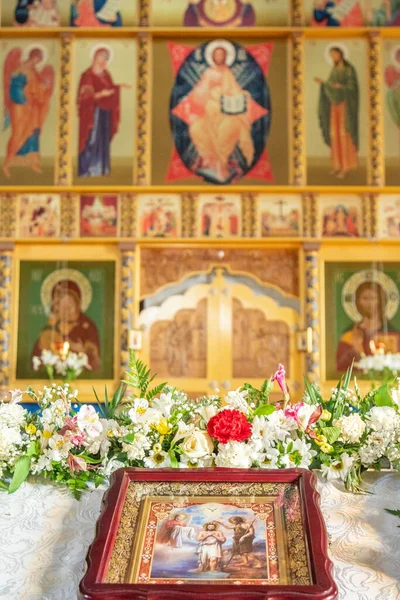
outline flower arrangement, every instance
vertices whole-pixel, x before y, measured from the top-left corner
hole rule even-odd
[[[57,483],[67,485],[76,497],[90,484],[98,485],[108,477],[113,470],[125,466],[148,468],[195,468],[212,466],[242,468],[281,468],[296,467],[320,469],[329,480],[340,479],[350,491],[360,490],[361,474],[367,468],[379,468],[382,457],[388,459],[394,468],[400,468],[400,426],[399,389],[393,390],[387,384],[361,397],[356,381],[351,390],[351,368],[325,401],[317,387],[305,380],[306,390],[302,402],[291,403],[283,366],[258,389],[248,384],[227,394],[224,401],[218,396],[204,397],[193,403],[184,392],[163,384],[152,387],[154,378],[147,367],[131,352],[129,366],[125,379],[111,398],[105,389],[103,403],[95,393],[99,409],[78,402],[78,395],[68,383],[47,386],[38,394],[31,388],[11,392],[11,402],[0,404],[0,486],[11,493],[17,489],[29,474],[42,476]],[[39,405],[38,413],[31,414],[18,404],[25,393]],[[269,402],[270,393],[276,383],[282,391],[282,400],[274,405]]]
[[[32,363],[34,371],[44,370],[48,378],[53,381],[57,376],[65,381],[71,382],[78,378],[84,370],[91,370],[88,357],[85,353],[76,353],[70,351],[68,342],[66,342],[59,354],[55,353],[50,350],[43,350],[40,357],[36,356],[32,357]]]
[[[368,375],[371,380],[389,381],[396,377],[400,371],[400,353],[392,354],[386,354],[378,352],[374,354],[362,357],[356,365],[358,369]]]

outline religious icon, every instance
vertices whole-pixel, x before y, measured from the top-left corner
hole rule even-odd
[[[378,208],[379,237],[386,238],[400,238],[400,197],[397,195],[380,195],[378,202],[379,210]]]
[[[5,59],[3,69],[4,127],[9,133],[3,167],[3,172],[6,178],[10,178],[12,169],[16,167],[28,168],[37,174],[43,173],[41,162],[41,140],[42,132],[48,116],[55,83],[55,74],[54,67],[47,62],[48,52],[44,44],[35,43],[24,47],[15,46],[8,53]]]
[[[134,109],[134,68],[126,70],[126,64],[135,60],[135,42],[113,41],[107,44],[101,43],[93,45],[83,40],[77,42],[77,56],[85,53],[86,62],[89,57],[89,65],[79,77],[77,88],[78,141],[77,174],[79,178],[89,178],[89,182],[97,177],[100,184],[104,182],[104,176],[108,179],[107,183],[131,183],[133,174],[132,160],[134,124],[135,120]],[[125,82],[114,83],[113,71],[119,79],[125,78]],[[79,65],[84,62],[79,58]],[[114,152],[116,159],[111,159]]]
[[[138,237],[176,237],[181,235],[181,200],[179,195],[171,194],[161,194],[159,195],[139,195],[137,199],[138,203]]]
[[[362,234],[362,202],[361,198],[357,196],[351,197],[346,196],[343,200],[336,198],[338,197],[322,196],[318,198],[320,213],[321,233],[323,237],[334,237],[338,236],[351,237],[360,237]]]
[[[301,235],[303,230],[302,223],[302,198],[299,196],[291,196],[277,197],[273,195],[261,195],[257,197],[258,217],[258,228],[257,235],[262,237],[297,236]]]
[[[361,264],[327,263],[325,277],[326,283],[325,296],[327,300],[326,324],[327,348],[336,348],[336,352],[327,351],[327,378],[331,379],[346,371],[353,361],[357,362],[363,355],[371,355],[376,347],[383,347],[386,352],[395,353],[400,352],[400,316],[398,311],[400,298],[398,275],[398,265],[389,265],[379,270],[368,264]]]
[[[247,27],[256,25],[256,14],[253,6],[251,2],[239,0],[200,0],[189,2],[184,15],[184,21],[183,25],[186,27],[196,27],[200,26],[205,27],[221,27],[228,26],[233,27],[238,26]]]
[[[240,195],[216,195],[200,194],[197,200],[197,217],[196,236],[201,237],[221,238],[238,237],[241,235],[242,225],[242,205]]]
[[[59,27],[61,24],[60,12],[57,4],[57,0],[17,0],[14,15],[13,23],[15,26],[32,27]]]
[[[20,266],[20,288],[18,338],[17,378],[25,379],[38,376],[32,369],[32,357],[41,355],[43,350],[50,350],[55,353],[61,352],[67,341],[72,352],[83,352],[88,355],[91,371],[85,373],[84,378],[108,379],[113,377],[113,331],[115,263],[91,261],[83,263],[69,262],[67,268],[61,268],[56,261],[21,261]]]
[[[346,47],[331,45],[329,51],[332,67],[328,78],[325,82],[319,78],[315,78],[316,83],[320,85],[319,118],[321,133],[326,144],[331,150],[331,158],[332,170],[337,177],[343,179],[349,171],[358,168],[358,154],[359,140],[358,135],[359,113],[359,89],[356,68],[346,59]]]
[[[19,197],[18,217],[17,236],[21,238],[47,238],[58,237],[60,234],[60,196],[52,194],[32,194],[30,195],[24,195]]]
[[[116,237],[118,229],[118,196],[98,195],[82,195],[80,199],[80,237]]]
[[[398,185],[400,180],[399,175],[400,147],[400,49],[399,40],[395,41],[386,41],[383,46],[384,84],[386,86],[385,93],[384,115],[385,131],[384,141],[385,143],[385,161],[386,185]]]
[[[180,580],[202,583],[212,580],[232,580],[256,584],[268,581],[273,584],[288,581],[288,572],[282,560],[271,551],[277,535],[275,517],[274,500],[278,511],[278,501],[272,497],[249,500],[247,504],[243,503],[244,498],[210,498],[191,497],[189,502],[184,503],[177,501],[175,508],[173,500],[161,503],[159,498],[150,496],[143,513],[143,531],[148,532],[149,528],[144,525],[150,521],[156,525],[156,536],[145,535],[131,577],[132,583],[136,581],[139,571],[141,580],[150,583],[175,583]],[[145,553],[150,554],[153,560],[145,560]]]
[[[385,26],[400,26],[400,0],[365,0],[366,20],[366,24],[370,26],[380,27]]]
[[[170,101],[170,124],[175,146],[166,181],[171,181],[195,176],[209,183],[224,184],[236,182],[245,176],[271,181],[272,173],[265,147],[270,127],[271,114],[270,107],[270,95],[266,77],[272,53],[272,43],[266,43],[247,47],[225,40],[214,40],[195,47],[169,42],[169,48],[175,79]]]
[[[311,26],[334,27],[345,26],[356,27],[360,27],[364,25],[364,19],[360,0],[308,0],[308,4],[312,5],[312,15]]]
[[[73,0],[71,4],[71,26],[80,27],[121,27],[123,23],[121,11],[121,5],[127,0]]]
[[[365,95],[359,92],[368,84],[366,63],[367,49],[364,40],[349,39],[344,43],[333,41],[327,45],[321,40],[309,40],[306,44],[306,60],[307,64],[306,85],[307,155],[307,184],[340,185],[344,182],[349,185],[365,184],[367,180],[367,157],[369,149],[367,127],[360,127],[361,123],[367,125],[368,113],[368,106]]]

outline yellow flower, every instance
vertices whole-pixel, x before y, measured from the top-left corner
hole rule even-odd
[[[43,438],[48,439],[50,439],[52,435],[52,431],[48,430],[44,430],[42,436],[43,434]]]
[[[136,413],[140,415],[143,415],[146,411],[147,409],[143,407],[140,407],[136,408]]]
[[[321,414],[320,419],[324,421],[329,421],[331,419],[332,415],[328,410],[324,409]]]
[[[316,439],[315,438],[315,443],[320,446],[327,443],[327,438],[323,435],[318,435]]]
[[[161,435],[165,435],[169,433],[171,431],[167,421],[168,420],[164,418],[160,420],[158,424],[154,425],[154,427]]]
[[[29,435],[33,435],[35,434],[37,430],[35,426],[32,424],[30,424],[25,427],[26,434],[27,432]]]
[[[319,447],[321,447],[321,451],[327,454],[333,453],[334,449],[330,444],[324,443]]]
[[[112,429],[109,429],[107,432],[107,437],[114,437],[114,434]]]

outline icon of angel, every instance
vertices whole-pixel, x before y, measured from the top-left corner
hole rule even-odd
[[[3,70],[4,92],[4,129],[10,129],[10,137],[7,144],[6,155],[2,169],[7,177],[11,177],[11,167],[16,166],[26,166],[38,173],[42,172],[40,165],[40,137],[49,112],[51,98],[54,90],[55,74],[53,67],[46,63],[47,51],[43,46],[36,44],[25,48],[15,47],[9,52],[5,60]]]
[[[184,544],[190,540],[196,540],[197,536],[195,529],[190,525],[192,518],[185,513],[175,513],[163,520],[158,534],[158,542],[173,548],[181,548]]]

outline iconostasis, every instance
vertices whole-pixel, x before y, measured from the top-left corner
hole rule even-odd
[[[2,0],[0,46],[0,94],[3,100],[3,126],[0,132],[0,382],[2,389],[44,377],[32,367],[32,358],[67,341],[72,349],[88,353],[91,369],[81,377],[82,398],[89,399],[93,379],[114,385],[126,363],[128,348],[132,347],[163,377],[194,395],[222,388],[228,390],[245,379],[256,384],[272,372],[278,358],[287,365],[293,390],[300,388],[302,371],[328,387],[357,358],[370,352],[371,332],[392,352],[400,351],[400,279],[397,262],[400,222],[400,0],[195,0],[155,0],[151,2],[128,0]]]

